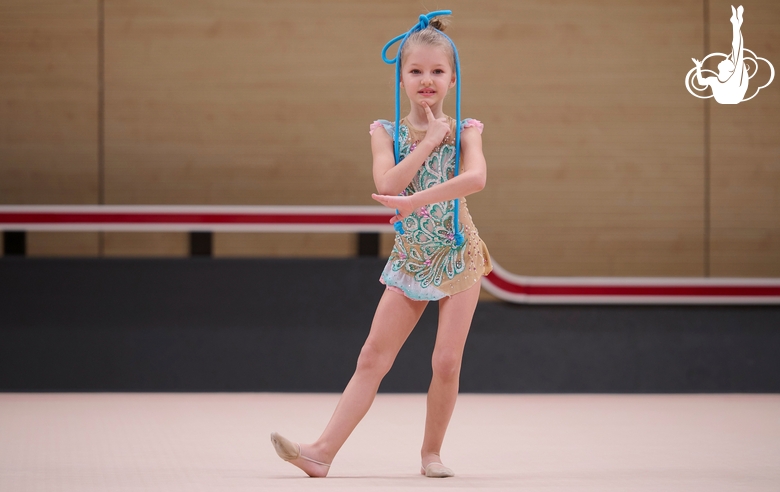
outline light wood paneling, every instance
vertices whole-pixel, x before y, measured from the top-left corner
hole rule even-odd
[[[182,257],[189,256],[189,234],[184,232],[105,232],[104,237],[104,255],[108,257],[143,257],[147,256],[160,257]]]
[[[355,234],[307,233],[216,233],[214,237],[214,255],[218,257],[301,257],[324,258],[354,257],[357,253],[357,238]]]
[[[454,21],[450,30],[463,58],[463,114],[482,119],[489,178],[486,191],[468,198],[470,211],[495,260],[510,271],[531,275],[702,275],[705,271],[705,220],[704,105],[684,91],[683,78],[694,57],[703,57],[704,22],[702,1],[627,2],[622,0],[529,2],[453,0]],[[393,118],[393,68],[382,63],[378,55],[385,41],[409,28],[421,10],[420,2],[200,1],[107,0],[105,6],[106,204],[372,204],[371,159],[367,126],[375,118]],[[61,3],[37,1],[3,3],[0,84],[0,203],[94,203],[97,197],[96,132],[96,2]],[[711,275],[780,275],[780,228],[778,122],[780,95],[776,81],[754,100],[733,107],[711,103]],[[326,239],[319,234],[296,236],[215,233],[216,255],[352,256],[355,252],[354,235]],[[778,64],[778,4],[765,0],[746,4],[746,46]],[[106,234],[106,255],[180,254],[187,249],[183,234]],[[728,50],[728,3],[712,0],[711,50]],[[30,249],[49,252],[62,241],[54,234],[29,236]],[[383,255],[392,240],[382,237]]]
[[[6,0],[0,6],[0,204],[78,204],[97,203],[97,8],[95,0],[75,0],[64,2],[53,0]]]
[[[106,8],[107,160],[106,196],[111,203],[347,204],[370,202],[371,166],[366,129],[372,117],[393,103],[378,95],[386,91],[389,72],[383,73],[377,52],[385,34],[376,34],[373,27],[360,22],[366,14],[376,13],[376,8],[356,9],[353,2],[204,2],[135,0],[109,3]],[[379,60],[380,70],[366,70]]]
[[[531,274],[626,274],[699,275],[703,269],[702,106],[678,88],[690,54],[700,51],[703,24],[700,3],[665,2],[648,5],[618,1],[587,4],[572,1],[554,5],[540,2],[455,2],[456,19],[451,32],[459,44],[464,65],[464,114],[486,121],[485,140],[491,175],[487,191],[472,198],[472,212],[495,257],[511,270]],[[107,9],[107,199],[112,203],[171,203],[366,204],[372,187],[366,126],[372,119],[392,116],[392,68],[382,64],[377,53],[386,40],[407,28],[420,9],[414,1],[392,5],[343,2],[314,3],[250,2],[168,2],[163,6],[149,0],[108,4]]]
[[[485,122],[485,152],[489,165],[487,190],[468,200],[472,214],[494,258],[510,271],[531,275],[701,275],[703,268],[703,115],[701,103],[687,94],[681,84],[690,55],[700,53],[703,21],[700,2],[576,2],[551,3],[543,2],[506,2],[463,24],[461,40],[467,107],[466,114],[474,114]],[[489,53],[505,54],[503,63]]]
[[[736,105],[720,105],[711,99],[711,138],[712,144],[711,173],[711,272],[713,276],[780,276],[780,84],[777,79],[753,99]],[[776,71],[780,68],[780,4],[772,0],[746,2],[742,31],[745,47],[772,62]],[[711,52],[729,53],[731,49],[732,30],[730,4],[724,1],[712,1],[710,9],[711,29]],[[750,82],[747,96],[755,92],[753,88],[765,84],[769,76],[768,67],[761,61],[756,74]]]
[[[37,231],[27,231],[26,245],[27,249],[26,254],[31,257],[89,257],[98,255],[98,232],[59,232]]]

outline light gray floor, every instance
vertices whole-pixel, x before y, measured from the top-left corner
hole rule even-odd
[[[328,394],[220,394],[0,394],[0,491],[125,491],[406,490],[662,491],[780,491],[780,395],[460,395],[442,457],[457,473],[453,479],[427,479],[419,475],[418,449],[422,435],[425,395],[379,395],[372,409],[339,454],[327,479],[310,479],[275,455],[268,436],[273,429],[294,440],[311,440],[321,432],[340,395]]]

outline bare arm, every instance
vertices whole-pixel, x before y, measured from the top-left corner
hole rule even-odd
[[[444,139],[450,131],[450,123],[446,117],[435,118],[427,103],[423,103],[428,121],[428,126],[425,137],[417,145],[401,162],[395,165],[392,139],[384,132],[375,131],[372,135],[373,172],[375,184],[380,195],[398,195],[406,188],[429,155]]]
[[[425,190],[420,191],[410,196],[400,196],[372,195],[373,198],[389,208],[396,208],[399,214],[390,222],[394,222],[408,215],[418,208],[428,204],[447,201],[467,196],[483,189],[486,182],[486,163],[482,149],[482,139],[478,129],[472,127],[462,130],[461,139],[463,161],[459,175]]]
[[[463,161],[459,175],[414,194],[409,197],[415,209],[428,204],[447,201],[466,196],[482,190],[486,182],[486,162],[482,150],[482,140],[478,129],[471,127],[463,130],[461,134],[461,141],[463,156]]]
[[[406,188],[435,146],[424,140],[397,165],[395,165],[393,142],[392,138],[382,129],[376,129],[372,135],[371,143],[373,158],[373,175],[377,193],[384,195],[398,195]]]

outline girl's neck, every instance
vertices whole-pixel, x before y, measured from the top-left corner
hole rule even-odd
[[[405,118],[406,122],[414,128],[425,131],[428,126],[428,119],[424,108],[419,105],[413,104],[410,113]],[[435,118],[447,117],[443,112],[442,104],[430,108]]]

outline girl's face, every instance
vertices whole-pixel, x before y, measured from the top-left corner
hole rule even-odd
[[[402,62],[401,75],[401,85],[404,89],[411,103],[419,105],[424,101],[431,107],[443,101],[449,89],[455,86],[456,76],[451,65],[450,56],[440,46],[418,45],[410,48],[405,54],[405,58]]]

